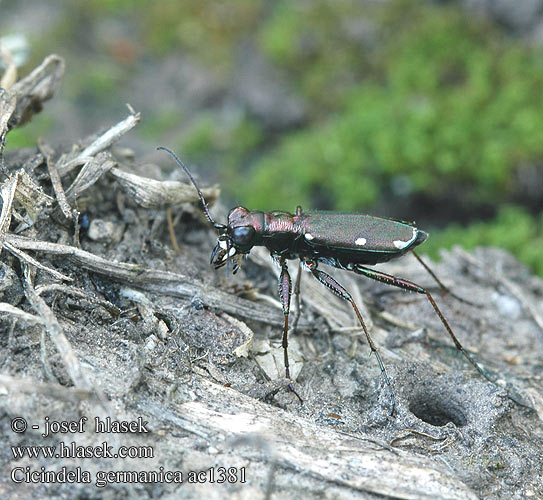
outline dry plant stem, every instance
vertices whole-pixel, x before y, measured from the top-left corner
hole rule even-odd
[[[166,206],[173,206],[188,202],[194,202],[199,200],[196,190],[190,185],[176,181],[159,181],[123,171],[117,168],[113,168],[110,173],[116,180],[125,193],[139,205],[145,208],[162,208]],[[202,190],[202,192],[208,202],[212,203],[218,198],[220,191],[217,185]]]
[[[8,303],[0,302],[0,315],[10,315],[22,320],[27,323],[32,324],[44,324],[44,320],[39,317],[26,312]]]
[[[16,109],[17,100],[15,95],[11,93],[4,91],[0,91],[0,152],[2,152],[4,146],[6,135],[9,129],[8,125],[11,117]]]
[[[0,192],[0,196],[2,199],[2,210],[0,216],[0,254],[2,249],[5,237],[10,226],[12,214],[12,206],[18,180],[18,175],[15,174],[2,185]]]
[[[72,262],[86,269],[108,277],[113,280],[132,285],[150,291],[182,298],[191,298],[197,295],[207,307],[215,308],[233,315],[275,325],[283,325],[283,318],[281,314],[257,303],[246,300],[216,288],[205,286],[197,280],[191,279],[183,275],[159,270],[147,269],[139,265],[112,261],[95,255],[75,247],[47,242],[34,240],[13,234],[8,234],[5,241],[18,249],[31,250],[66,257]],[[300,327],[311,329],[311,325],[305,320],[300,320]]]
[[[83,157],[94,156],[98,153],[108,148],[115,143],[124,135],[135,126],[137,125],[141,118],[141,114],[136,112],[129,106],[130,115],[126,118],[112,127],[107,131],[96,139],[93,143],[80,153],[79,157]]]
[[[45,159],[49,174],[57,200],[57,201],[62,212],[66,218],[72,218],[72,210],[67,200],[60,178],[60,176],[53,162],[52,157],[54,153],[53,149],[49,146],[40,138],[38,141],[38,147]]]
[[[24,78],[11,86],[0,99],[0,137],[4,136],[8,131],[29,121],[33,115],[41,110],[43,102],[51,98],[59,87],[64,71],[64,59],[54,54],[45,58],[41,65],[36,68]]]
[[[77,248],[81,248],[80,237],[80,228],[79,221],[80,213],[78,210],[74,210],[74,228],[73,243]]]
[[[173,248],[176,253],[180,253],[180,248],[179,248],[175,234],[175,230],[173,222],[172,214],[172,210],[169,206],[166,211],[167,221],[170,238]]]
[[[27,218],[27,222],[30,226],[35,221],[44,207],[52,205],[55,199],[51,197],[43,192],[43,190],[25,170],[21,168],[14,174],[17,179],[17,187],[15,192],[14,199],[20,203],[26,212]],[[11,212],[15,212],[13,207]]]
[[[74,168],[79,165],[86,162],[91,158],[108,148],[117,141],[140,121],[141,117],[141,113],[135,113],[131,109],[131,114],[125,119],[115,125],[101,135],[80,153],[75,158],[71,159],[67,162],[61,161],[57,166],[59,173],[61,177],[65,175]]]
[[[0,59],[6,69],[5,69],[1,79],[0,80],[0,88],[8,90],[16,81],[17,79],[17,68],[14,61],[13,57],[10,51],[0,42]]]
[[[228,439],[236,439],[257,435],[268,443],[274,454],[264,453],[260,455],[266,460],[276,460],[282,467],[291,468],[302,474],[323,478],[331,483],[354,491],[398,498],[421,498],[437,500],[460,498],[467,500],[474,500],[478,497],[458,479],[438,468],[430,459],[396,450],[378,449],[373,445],[368,445],[363,434],[356,437],[341,434],[330,429],[321,427],[298,415],[287,413],[206,380],[201,380],[209,396],[205,401],[191,401],[167,406],[157,403],[141,403],[136,407],[143,413],[174,427]],[[221,411],[220,403],[226,399],[235,403],[235,408],[229,407],[227,412]],[[347,467],[350,473],[344,474]]]
[[[66,196],[69,201],[73,201],[84,191],[90,187],[101,178],[100,177],[116,165],[116,161],[111,160],[109,153],[99,153],[99,154],[85,163],[83,167],[79,172],[76,178],[66,191]]]
[[[42,364],[43,369],[46,377],[49,381],[54,381],[56,380],[50,365],[49,358],[47,354],[47,344],[46,346],[47,338],[47,328],[42,328],[40,332],[40,357]],[[47,322],[45,322],[45,326],[47,326]]]
[[[6,391],[14,393],[26,393],[33,396],[39,394],[52,397],[57,399],[71,401],[77,401],[90,399],[94,399],[96,395],[91,392],[75,387],[65,387],[61,385],[52,383],[45,383],[29,378],[18,378],[2,374],[0,376],[0,387],[3,387]]]
[[[47,272],[57,279],[67,281],[72,281],[71,277],[66,276],[59,272],[42,264],[32,257],[14,246],[7,241],[4,241],[3,247],[18,258],[22,263],[26,263],[38,268]]]
[[[90,390],[90,385],[84,372],[72,348],[55,316],[52,311],[41,297],[35,291],[32,278],[32,269],[27,265],[23,263],[24,285],[24,292],[29,302],[36,311],[43,319],[47,333],[55,345],[64,363],[64,365],[72,381],[76,387],[86,390]]]
[[[62,154],[56,165],[57,170],[62,178],[63,177],[76,168],[92,160],[94,157],[79,157],[66,161],[66,155]]]
[[[93,296],[79,288],[61,284],[52,284],[48,285],[42,285],[35,288],[36,293],[40,296],[45,293],[56,292],[61,292],[74,297],[86,300],[92,304],[100,306],[110,313],[117,317],[121,314],[121,310],[109,301]]]

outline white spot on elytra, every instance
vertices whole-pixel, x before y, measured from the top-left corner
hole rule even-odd
[[[407,241],[397,240],[393,241],[394,246],[399,249],[401,250],[409,246],[416,238],[417,234],[417,230],[413,227],[413,233],[412,237],[408,240]]]
[[[227,248],[227,244],[226,240],[218,240],[218,243],[221,248],[226,250]]]
[[[356,245],[363,246],[366,244],[367,240],[365,238],[359,237],[355,242]]]
[[[314,239],[314,236],[313,235],[309,233],[305,233],[305,235],[304,236],[306,240],[310,241]]]
[[[410,241],[395,240],[393,243],[396,248],[401,249],[405,248],[409,243]]]
[[[231,256],[235,255],[236,251],[236,248],[235,247],[231,247],[229,251],[229,256]]]

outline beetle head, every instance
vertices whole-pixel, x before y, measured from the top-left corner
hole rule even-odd
[[[225,265],[232,257],[236,256],[233,272],[235,273],[239,267],[240,263],[240,257],[249,253],[253,246],[258,243],[259,237],[262,231],[263,221],[263,216],[262,212],[251,212],[243,207],[239,206],[230,210],[228,217],[228,224],[222,228],[218,230],[219,234],[217,244],[212,252],[210,262],[217,269]]]
[[[239,206],[230,210],[228,217],[228,224],[226,225],[215,222],[210,213],[207,204],[201,191],[189,170],[173,152],[167,148],[161,146],[156,149],[165,151],[173,157],[179,167],[183,169],[196,189],[206,216],[209,221],[215,228],[218,232],[218,237],[217,244],[212,252],[210,262],[217,269],[227,264],[232,257],[236,256],[233,270],[234,274],[239,268],[241,256],[249,253],[252,247],[256,244],[262,233],[264,222],[264,216],[262,212],[249,212],[246,208]]]

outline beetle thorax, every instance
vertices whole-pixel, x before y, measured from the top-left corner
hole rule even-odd
[[[264,233],[266,234],[289,233],[293,235],[299,232],[299,229],[295,222],[295,216],[288,212],[280,211],[265,212],[265,220]]]

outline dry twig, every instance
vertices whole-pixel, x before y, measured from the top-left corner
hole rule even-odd
[[[203,304],[209,307],[225,311],[233,315],[279,326],[283,324],[283,316],[279,312],[230,294],[218,288],[206,287],[198,281],[179,274],[153,269],[147,269],[139,265],[112,261],[72,246],[34,240],[16,235],[10,234],[5,238],[7,242],[17,249],[31,250],[66,257],[74,263],[86,269],[99,274],[104,275],[113,280],[130,284],[154,292],[184,298],[199,297]],[[311,325],[305,320],[300,320],[300,327],[309,329]]]
[[[5,69],[1,79],[0,80],[0,88],[5,90],[10,88],[17,80],[17,68],[13,57],[10,51],[0,41],[0,59],[2,62]]]
[[[29,266],[24,265],[24,287],[25,295],[30,303],[43,320],[46,330],[61,356],[65,367],[72,381],[76,387],[86,390],[91,390],[85,373],[75,353],[72,348],[54,314],[41,297],[36,293],[33,282],[32,276],[32,272]],[[44,366],[47,366],[46,361]]]
[[[0,254],[4,243],[4,240],[10,225],[12,216],[12,207],[18,180],[18,175],[13,175],[4,183],[0,189],[0,196],[2,199],[2,210],[0,216]]]
[[[40,139],[38,142],[38,146],[45,159],[49,174],[53,187],[60,209],[66,218],[72,218],[72,210],[67,200],[60,178],[60,176],[52,159],[54,152],[52,148],[46,144]]]
[[[135,113],[133,109],[129,106],[130,115],[126,118],[109,129],[94,140],[89,146],[72,158],[68,159],[62,155],[57,164],[57,168],[61,177],[65,175],[73,169],[80,165],[86,163],[99,153],[105,150],[117,141],[140,121],[141,117],[141,113]]]
[[[4,137],[8,131],[29,121],[33,115],[41,111],[43,102],[51,98],[59,87],[64,71],[64,60],[57,55],[52,54],[45,58],[41,65],[36,68],[27,76],[14,84],[0,96],[0,138]]]
[[[38,393],[47,396],[62,400],[73,401],[77,401],[96,398],[96,394],[92,392],[76,387],[67,387],[57,384],[40,382],[36,380],[28,378],[18,378],[2,374],[0,377],[0,385],[5,391],[13,393],[26,393],[33,396]]]
[[[158,181],[122,171],[117,168],[113,168],[111,172],[123,190],[139,205],[145,208],[160,208],[170,205],[177,205],[188,202],[198,202],[199,198],[194,186],[176,181]],[[202,192],[208,202],[212,203],[218,198],[220,191],[217,185],[206,189],[202,189]]]
[[[358,439],[323,427],[295,414],[288,413],[202,379],[203,386],[208,394],[205,401],[192,401],[181,404],[174,410],[156,403],[151,405],[140,402],[139,407],[143,412],[169,424],[194,433],[211,437],[218,434],[233,439],[256,437],[266,442],[273,453],[259,453],[258,460],[268,461],[273,457],[282,467],[291,468],[301,473],[320,478],[332,484],[337,484],[352,490],[405,499],[411,498],[441,500],[456,498],[473,499],[477,498],[471,490],[445,470],[441,469],[430,459],[396,450],[379,449],[367,444],[368,439],[361,433]],[[245,448],[237,453],[249,454],[252,458],[258,451]],[[227,412],[214,409],[222,407],[220,401],[228,401]]]

